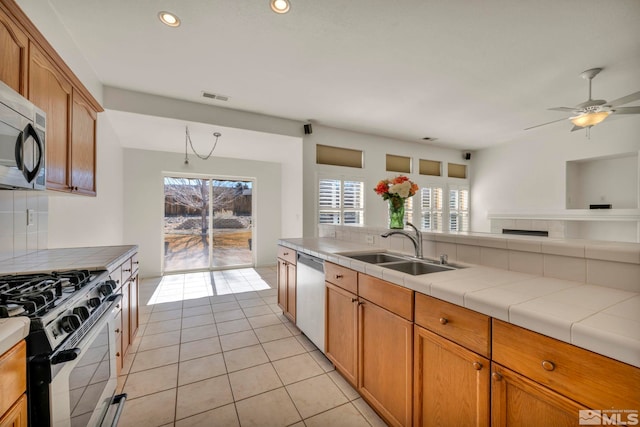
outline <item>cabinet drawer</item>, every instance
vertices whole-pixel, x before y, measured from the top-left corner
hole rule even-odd
[[[640,402],[640,369],[554,339],[499,320],[493,319],[493,357],[494,361],[593,409],[637,409]]]
[[[24,339],[0,356],[0,415],[6,412],[20,397],[26,390],[26,345]]]
[[[355,294],[358,294],[358,275],[356,271],[329,262],[325,262],[325,280],[346,290]]]
[[[132,262],[131,258],[129,258],[121,265],[122,277],[122,284],[126,283],[131,277],[132,273]]]
[[[358,295],[410,321],[413,321],[413,291],[368,275],[363,274],[359,274],[358,280],[359,282],[359,290]]]
[[[295,250],[282,246],[278,246],[278,257],[291,264],[296,264],[297,260],[297,254]]]
[[[415,298],[415,323],[420,325],[477,353],[489,358],[491,353],[491,318],[485,315],[476,312],[417,292]]]

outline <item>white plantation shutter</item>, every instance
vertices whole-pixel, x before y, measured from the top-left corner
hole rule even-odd
[[[364,208],[363,194],[364,188],[364,183],[360,181],[344,181],[343,189],[344,188],[343,206],[344,208],[343,212],[344,224],[363,224],[364,218],[363,212]]]
[[[443,190],[441,187],[433,186],[426,186],[421,189],[421,228],[425,230],[437,231],[442,229],[442,198]]]
[[[339,179],[319,179],[318,205],[319,209],[319,224],[364,224],[364,183],[360,181],[343,181]]]
[[[319,184],[319,199],[318,203],[319,209],[319,224],[340,224],[341,192],[341,181],[332,179],[320,179]]]
[[[469,191],[467,187],[457,186],[452,186],[449,190],[449,231],[469,231]]]

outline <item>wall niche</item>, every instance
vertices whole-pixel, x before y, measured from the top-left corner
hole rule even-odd
[[[566,209],[590,209],[590,205],[611,205],[611,209],[637,209],[639,196],[639,173],[638,152],[602,157],[568,161],[566,165]]]

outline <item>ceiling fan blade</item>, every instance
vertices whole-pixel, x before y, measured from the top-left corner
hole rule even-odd
[[[569,112],[573,112],[577,109],[576,108],[562,107],[553,107],[555,108],[550,108],[547,110],[560,111]]]
[[[617,105],[622,105],[638,100],[640,100],[640,91],[633,93],[623,97],[614,100],[607,104],[608,105],[612,107],[619,106]]]
[[[613,114],[640,114],[640,106],[637,106],[633,107],[620,107],[613,110]]]
[[[526,128],[523,130],[528,130],[539,127],[562,121],[567,120],[569,119],[567,118],[563,118],[549,122],[541,124]]]

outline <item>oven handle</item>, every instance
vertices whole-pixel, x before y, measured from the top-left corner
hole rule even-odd
[[[112,400],[112,405],[117,404],[118,406],[111,424],[111,427],[117,427],[118,423],[124,407],[125,402],[127,398],[127,394],[125,393],[115,395]]]

